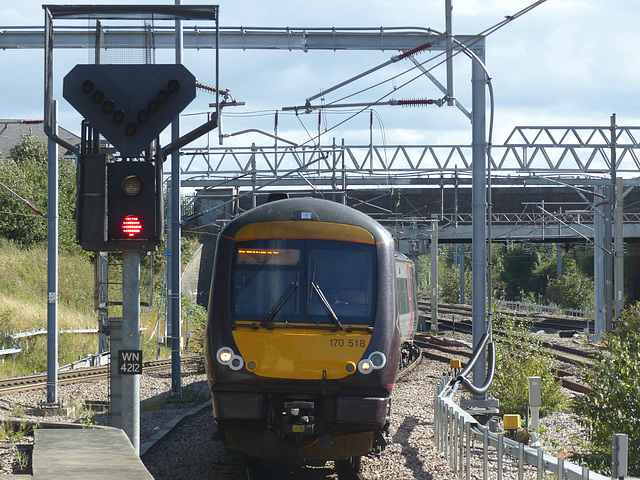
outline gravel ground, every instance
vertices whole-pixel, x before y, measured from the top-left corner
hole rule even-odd
[[[398,382],[393,391],[392,404],[392,417],[388,448],[378,457],[366,457],[362,459],[362,469],[367,480],[415,479],[449,480],[457,477],[450,465],[436,449],[433,442],[433,398],[435,389],[449,369],[445,364],[424,360],[419,367]],[[213,440],[215,428],[209,406],[179,423],[173,431],[143,456],[144,463],[156,480],[176,478],[230,480],[246,479],[243,457],[227,452],[221,442]],[[167,423],[192,411],[195,404],[200,404],[207,394],[206,377],[192,366],[185,366],[182,376],[184,397],[195,399],[193,404],[176,404],[168,401],[171,381],[171,371],[159,371],[143,375],[141,379],[141,397],[142,401],[140,441],[142,445]],[[45,390],[4,395],[0,397],[0,420],[24,420],[36,422],[96,423],[100,425],[108,425],[107,414],[100,414],[92,417],[80,407],[72,417],[36,417],[29,415],[28,409],[45,401]],[[571,414],[556,414],[541,419],[540,423],[546,430],[541,439],[545,452],[555,454],[572,449],[572,438],[580,433]],[[266,461],[261,468],[264,478],[291,479],[337,479],[332,463],[305,465]],[[67,404],[81,406],[87,401],[102,402],[108,400],[108,379],[59,387],[59,398]],[[18,467],[17,459],[28,457],[28,453],[15,453],[29,450],[32,437],[28,436],[18,442],[0,441],[0,474],[29,472]],[[517,478],[517,465],[506,461],[505,478]],[[472,479],[482,478],[481,462],[473,461]],[[530,472],[526,478],[536,478]]]

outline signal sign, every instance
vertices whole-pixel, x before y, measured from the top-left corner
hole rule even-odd
[[[142,350],[118,350],[118,374],[125,375],[138,375],[142,374],[142,369],[143,365],[142,358]]]
[[[64,78],[63,97],[80,113],[125,157],[138,156],[196,96],[195,78],[183,65],[177,64],[160,65],[156,64],[131,65],[127,64],[107,65],[76,65]]]

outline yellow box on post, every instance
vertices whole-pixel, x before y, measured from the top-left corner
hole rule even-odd
[[[505,414],[503,417],[503,424],[504,430],[517,430],[521,428],[521,420],[519,414]]]
[[[462,365],[461,360],[459,359],[451,359],[450,362],[450,367],[454,369],[461,369]]]

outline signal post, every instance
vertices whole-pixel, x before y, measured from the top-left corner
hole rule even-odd
[[[140,348],[140,252],[156,250],[163,236],[162,173],[163,158],[156,140],[161,131],[195,98],[195,78],[183,65],[77,65],[64,78],[63,95],[85,118],[81,156],[78,163],[77,239],[85,250],[122,252],[122,316],[108,319],[107,332],[110,339],[110,424],[126,432],[135,450],[139,453],[140,377],[142,370],[142,352]],[[100,150],[100,134],[115,147],[119,155],[108,156]]]
[[[142,371],[142,352],[140,348],[140,252],[155,251],[163,236],[162,165],[167,155],[217,127],[217,111],[212,120],[161,149],[158,140],[159,135],[195,97],[195,77],[180,64],[97,65],[77,65],[64,77],[63,96],[84,117],[81,149],[77,169],[77,211],[76,238],[84,250],[99,252],[122,252],[122,317],[109,319],[106,331],[110,339],[110,425],[124,430],[136,451],[139,452],[140,375]],[[101,148],[101,136],[114,146],[117,154],[106,155]]]

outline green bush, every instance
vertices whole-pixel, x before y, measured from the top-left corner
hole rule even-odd
[[[619,317],[616,322],[615,327],[615,335],[621,339],[636,343],[640,341],[640,302],[636,302],[636,303],[622,310]]]
[[[528,393],[529,377],[536,376],[541,377],[542,397],[542,405],[539,413],[543,416],[566,408],[567,399],[561,388],[561,383],[555,379],[553,368],[553,359],[551,355],[543,351],[541,343],[530,334],[532,324],[530,320],[517,322],[515,317],[496,317],[494,321],[494,339],[496,346],[496,368],[494,381],[490,393],[499,400],[501,413],[518,414],[524,417],[528,408]]]
[[[628,434],[628,473],[632,476],[640,476],[640,336],[636,335],[615,336],[610,334],[605,341],[606,349],[596,354],[594,367],[583,371],[583,381],[593,390],[593,394],[576,397],[574,404],[578,422],[585,430],[587,435],[585,444],[586,452],[576,455],[579,460],[585,462],[590,469],[604,473],[610,473],[612,449],[612,436],[615,432]],[[637,326],[637,312],[635,322]]]
[[[594,288],[592,280],[579,270],[576,260],[568,257],[563,263],[563,274],[560,276],[551,280],[548,286],[548,297],[564,308],[585,309],[592,309],[594,304]]]

